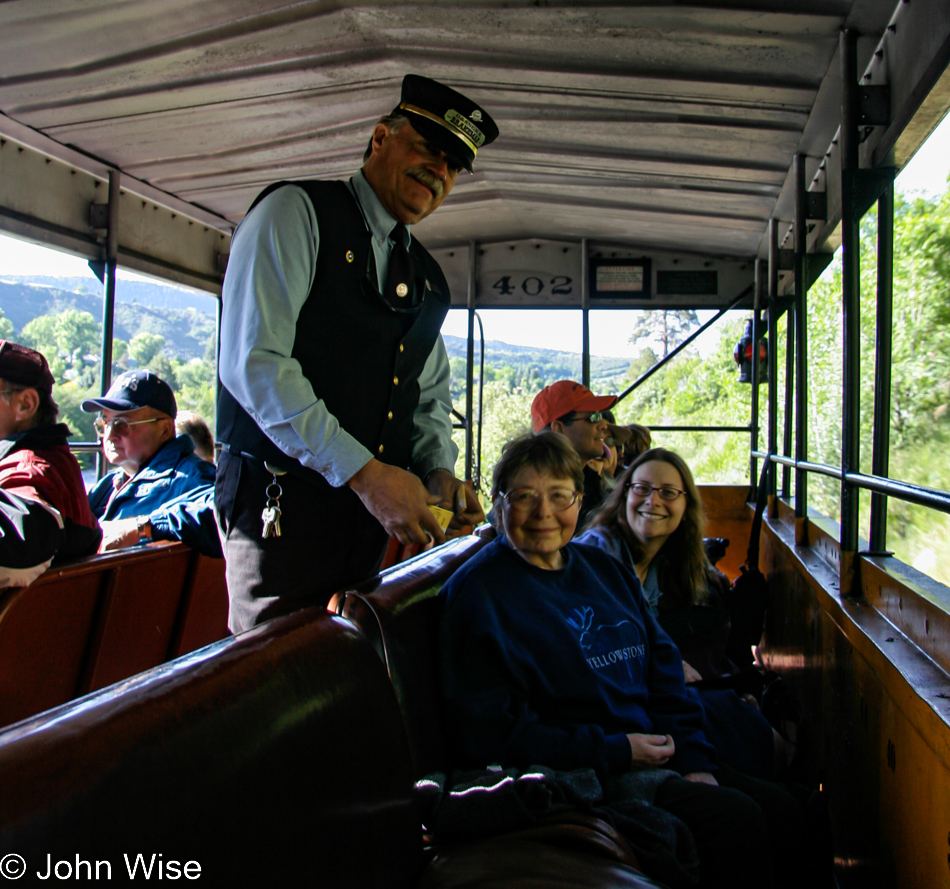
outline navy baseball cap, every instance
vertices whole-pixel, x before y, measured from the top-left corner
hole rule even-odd
[[[147,370],[137,370],[124,373],[115,379],[104,397],[84,400],[81,404],[81,410],[90,413],[104,409],[119,412],[130,411],[145,407],[151,407],[173,418],[177,415],[177,404],[171,388],[155,374]]]
[[[39,392],[51,394],[54,380],[45,356],[39,352],[22,345],[2,339],[0,343],[0,378],[16,386],[34,388]]]
[[[498,127],[488,113],[462,94],[434,80],[414,74],[405,75],[402,85],[401,101],[391,114],[406,116],[415,130],[470,172],[478,149],[494,141],[499,134]]]

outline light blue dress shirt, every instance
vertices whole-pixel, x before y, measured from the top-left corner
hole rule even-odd
[[[304,189],[293,186],[277,189],[261,201],[236,229],[224,285],[219,372],[222,382],[263,431],[285,453],[324,476],[335,488],[343,485],[373,457],[371,453],[342,427],[304,376],[298,362],[291,356],[299,313],[310,292],[315,275],[320,239],[316,215]],[[420,401],[413,417],[411,448],[412,470],[423,479],[435,468],[454,470],[458,450],[452,439],[448,359],[440,336],[430,354],[419,379]],[[372,239],[380,288],[384,285],[393,244],[389,236],[397,221],[386,211],[361,171],[347,183],[359,204]],[[354,354],[354,365],[339,372],[358,372],[359,356]]]

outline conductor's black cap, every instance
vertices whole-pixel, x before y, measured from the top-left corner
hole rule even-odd
[[[400,104],[393,110],[393,114],[401,114],[407,117],[415,130],[470,172],[478,149],[494,141],[498,135],[498,128],[487,112],[460,93],[434,80],[410,73],[404,77]]]

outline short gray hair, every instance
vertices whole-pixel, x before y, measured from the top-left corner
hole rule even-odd
[[[406,115],[400,113],[382,116],[377,123],[385,124],[390,132],[395,134],[406,124],[410,122]],[[363,158],[364,163],[368,160],[372,153],[372,135]]]

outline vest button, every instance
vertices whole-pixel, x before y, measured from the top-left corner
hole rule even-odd
[[[393,416],[393,412],[391,411],[389,411],[387,417],[388,420],[392,420]]]
[[[404,346],[405,345],[401,344],[399,346],[399,351],[401,354],[404,350]]]
[[[384,450],[384,447],[381,443],[378,448],[378,453],[382,454]]]
[[[394,376],[393,381],[394,385],[398,386],[399,382],[399,380],[398,376]]]

